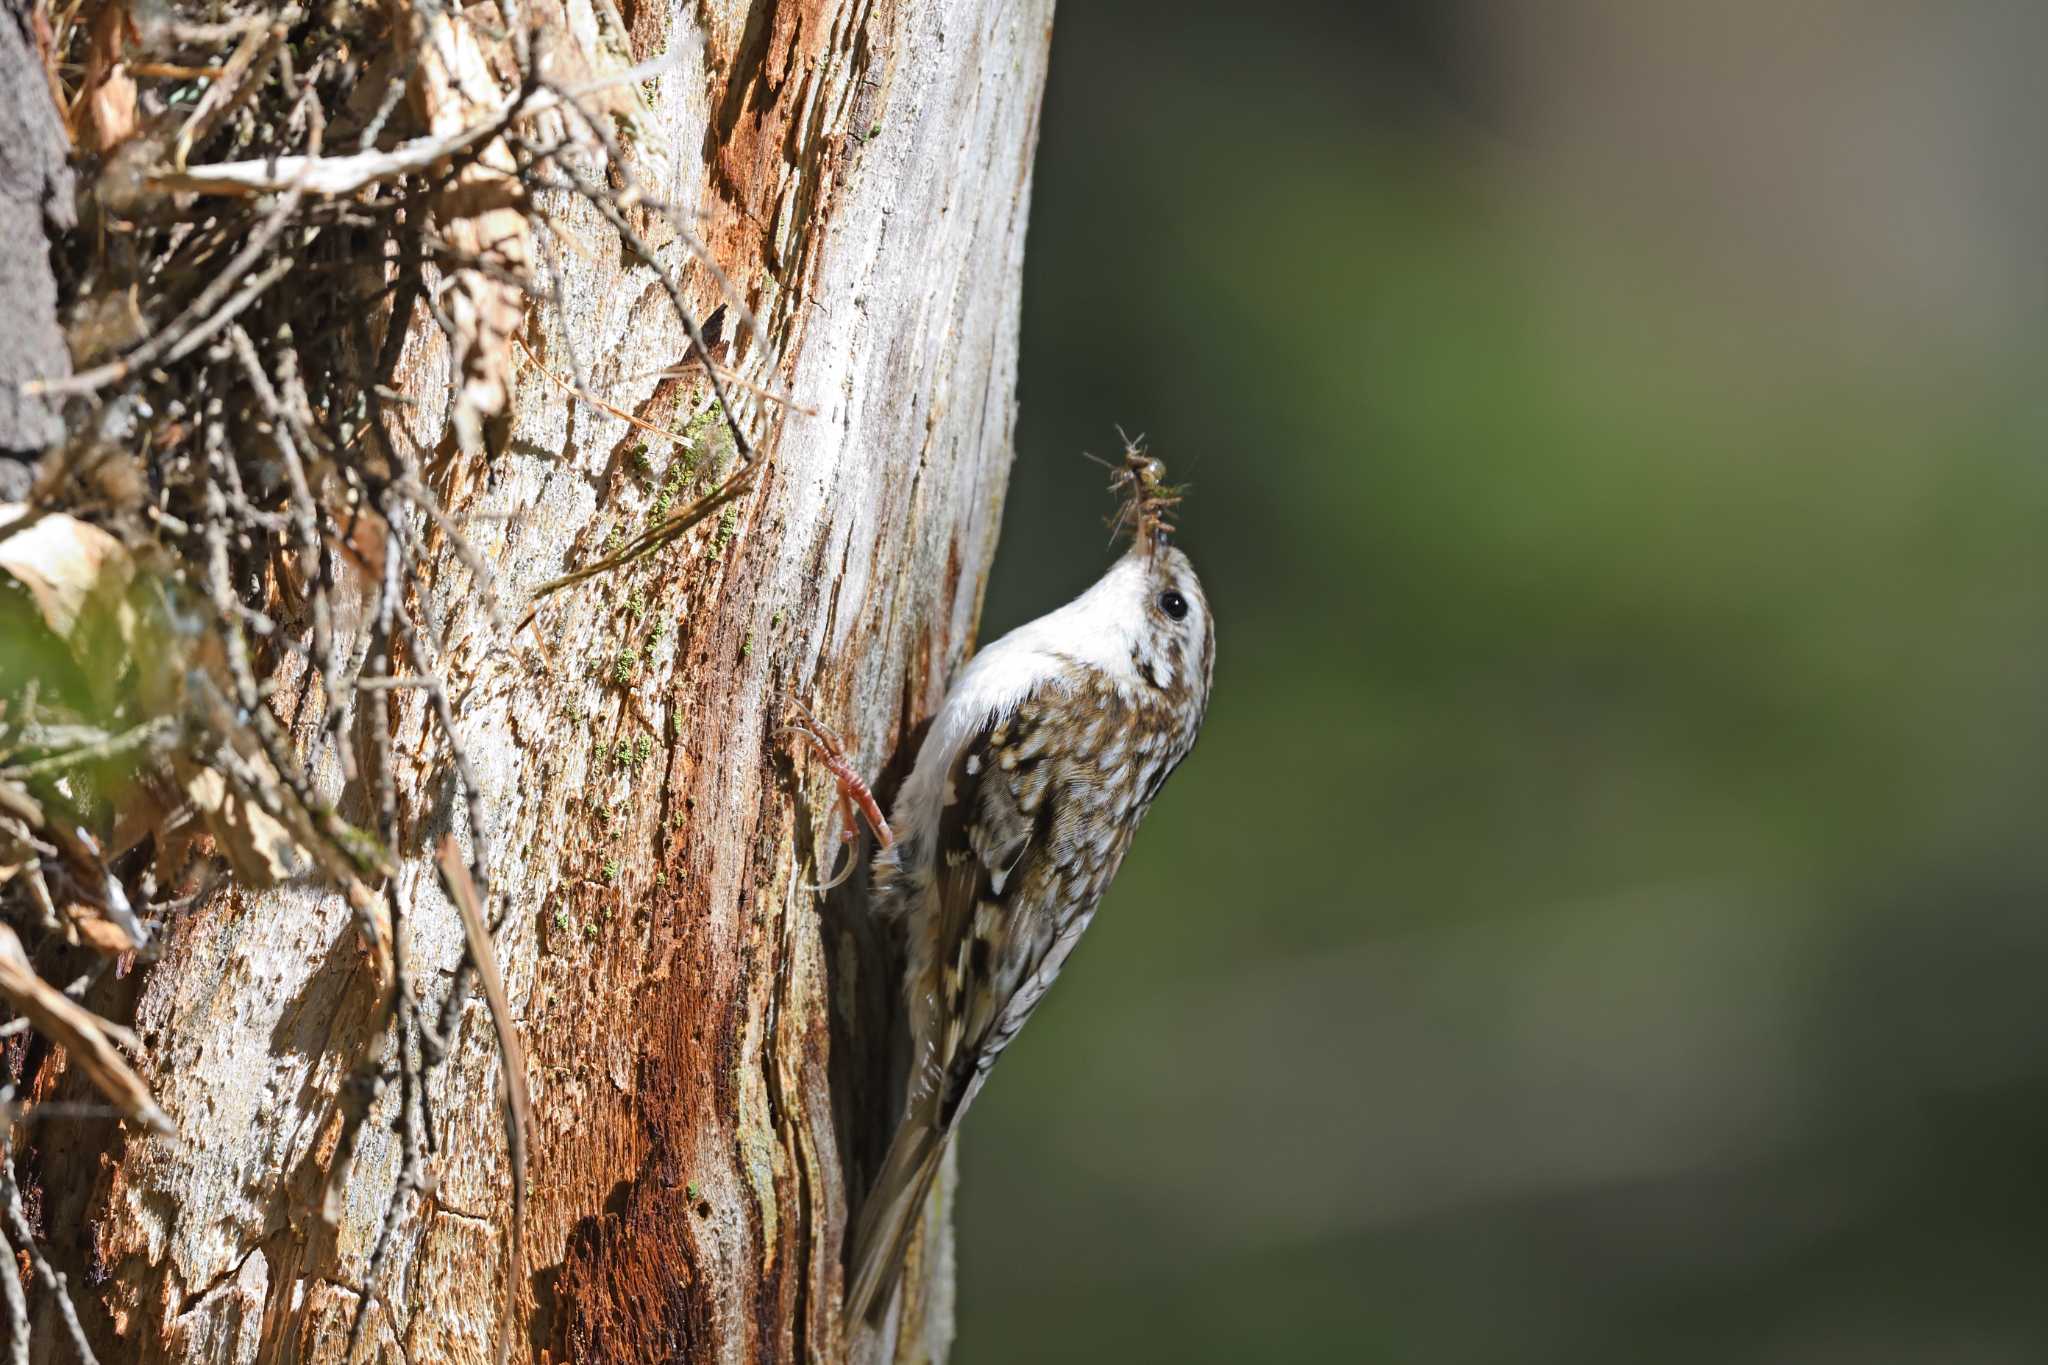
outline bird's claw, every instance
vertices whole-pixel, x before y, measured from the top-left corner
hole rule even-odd
[[[802,740],[815,750],[835,780],[841,824],[839,841],[852,846],[859,840],[859,820],[864,817],[875,835],[880,848],[887,849],[895,842],[893,834],[868,784],[860,777],[846,757],[844,747],[836,733],[822,723],[794,695],[788,700],[792,718],[777,734]],[[845,883],[852,875],[858,855],[850,850],[838,870],[827,881],[814,885],[811,890],[825,893]]]

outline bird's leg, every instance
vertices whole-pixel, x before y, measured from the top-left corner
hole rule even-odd
[[[822,724],[796,698],[790,699],[794,719],[779,732],[806,741],[817,752],[837,785],[837,806],[842,820],[841,841],[852,846],[859,838],[858,820],[864,817],[883,850],[892,846],[895,838],[870,788],[847,760],[842,742],[832,730]],[[850,849],[842,869],[814,889],[825,892],[843,884],[853,871],[856,854]]]

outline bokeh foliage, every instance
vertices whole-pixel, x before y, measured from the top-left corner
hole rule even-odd
[[[1032,213],[1018,462],[985,623],[990,636],[1078,591],[1107,558],[1097,473],[1076,451],[1112,452],[1115,421],[1142,431],[1191,489],[1183,529],[1221,622],[1216,692],[1205,738],[1162,799],[1085,945],[980,1102],[963,1141],[962,1361],[2036,1360],[2048,1355],[2042,1149],[2048,1137],[2047,865],[2038,836],[2048,761],[2048,501],[2034,339],[1980,329],[1902,328],[1879,277],[1861,299],[1793,287],[1654,205],[1551,171],[1461,42],[1407,8],[1089,6],[1061,11]]]

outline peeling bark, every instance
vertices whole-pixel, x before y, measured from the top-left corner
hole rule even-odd
[[[849,1191],[880,1152],[891,979],[859,916],[806,890],[836,855],[830,781],[775,738],[785,695],[802,693],[868,773],[900,774],[917,728],[970,648],[1010,460],[1022,243],[1051,1],[704,0],[692,7],[623,3],[628,53],[618,51],[604,1],[567,0],[552,25],[596,67],[676,53],[625,134],[649,190],[681,208],[758,319],[763,337],[728,323],[746,382],[786,393],[814,416],[751,399],[765,469],[732,518],[635,565],[546,599],[514,651],[499,649],[486,598],[445,542],[412,589],[445,638],[441,664],[485,801],[499,957],[525,1042],[534,1105],[526,1266],[513,1311],[534,1360],[552,1361],[939,1360],[951,1339],[950,1249],[943,1213],[933,1215],[897,1340],[846,1342],[837,1317]],[[52,1240],[106,1360],[337,1362],[400,1158],[386,1094],[362,1133],[336,1230],[318,1219],[345,1077],[374,1042],[375,989],[341,896],[311,884],[223,894],[177,923],[162,959],[131,980],[149,1082],[178,1133],[163,1139],[107,1126],[39,1130],[30,1156]],[[600,555],[609,532],[644,525],[654,485],[635,469],[644,434],[525,370],[489,454],[470,457],[439,427],[451,365],[442,337],[424,319],[407,341],[408,412],[437,496],[488,559],[507,602]],[[407,1216],[366,1340],[392,1361],[490,1360],[511,1203],[490,1020],[475,999],[429,1100],[441,1141],[434,1191]],[[691,379],[648,377],[681,362],[688,348],[655,275],[624,258],[594,212],[563,201],[563,315],[539,308],[520,335],[541,363],[659,426],[682,422]],[[400,755],[405,928],[431,1016],[462,950],[460,921],[435,885],[429,850],[447,829],[466,834],[422,697],[406,692],[364,707]],[[322,701],[285,656],[276,664],[278,717],[309,751]],[[719,303],[718,284],[700,263],[684,273],[700,318]],[[640,227],[671,263],[688,260],[687,246],[651,215]],[[62,1358],[56,1333],[37,1333],[42,1358]],[[355,798],[330,770],[324,790],[344,805]]]

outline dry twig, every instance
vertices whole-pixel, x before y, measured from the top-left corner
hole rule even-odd
[[[13,1239],[19,1241],[30,1257],[38,1284],[45,1285],[57,1306],[59,1319],[64,1325],[73,1350],[82,1365],[99,1365],[73,1303],[66,1277],[48,1261],[36,1240],[24,1209],[14,1171],[14,1154],[10,1135],[13,1117],[12,1088],[0,1096],[0,1212]],[[6,1267],[0,1271],[9,1281],[15,1280],[12,1254]],[[7,1240],[0,1237],[0,1248]]]
[[[0,697],[0,838],[20,870],[0,884],[26,934],[60,934],[81,882],[111,917],[126,909],[141,943],[165,904],[110,873],[65,793],[118,761],[154,774],[242,877],[320,876],[345,896],[372,964],[377,1000],[365,1049],[346,1069],[320,1213],[337,1221],[364,1125],[394,1081],[400,1164],[364,1272],[347,1349],[357,1352],[407,1213],[431,1190],[435,1132],[429,1091],[475,983],[480,981],[502,1056],[514,1187],[501,1361],[523,1272],[530,1109],[523,1059],[485,920],[491,835],[442,658],[453,653],[417,570],[444,543],[467,572],[488,618],[486,653],[507,654],[540,600],[668,545],[749,491],[761,466],[732,394],[789,402],[714,360],[674,260],[663,262],[627,213],[662,214],[755,337],[742,297],[674,213],[640,194],[605,118],[585,97],[661,74],[667,58],[567,86],[542,81],[519,8],[495,36],[461,11],[405,12],[387,33],[374,7],[245,14],[174,0],[119,52],[127,80],[189,84],[143,89],[146,120],[104,159],[97,230],[68,244],[62,267],[82,310],[133,321],[82,347],[82,370],[22,386],[94,413],[91,431],[51,458],[33,503],[0,528],[0,540],[70,506],[134,550],[160,640],[143,697],[123,696],[106,716],[38,715],[35,695]],[[454,370],[448,417],[459,422],[496,412],[473,388],[512,377],[486,354],[536,300],[562,311],[553,226],[531,197],[565,190],[591,206],[662,286],[739,460],[716,488],[595,563],[541,584],[515,626],[491,566],[461,532],[473,515],[436,498],[438,472],[398,421],[400,357],[423,311],[444,332]],[[392,736],[400,717],[422,717],[431,745],[452,765],[470,828],[466,866],[445,840],[439,858],[464,926],[464,950],[436,1020],[427,1018],[405,921],[412,908],[394,871],[401,824]],[[123,1032],[37,976],[13,931],[0,924],[0,992],[54,1040],[125,1117],[168,1126],[114,1042]],[[279,659],[289,659],[321,711],[310,751],[271,695]],[[342,818],[315,777],[327,752],[371,814],[362,830]],[[593,395],[571,352],[572,384],[534,367],[572,397],[666,439],[682,439]],[[382,40],[395,44],[383,87],[352,101],[360,57]],[[90,39],[77,8],[59,18],[62,50],[79,53]],[[90,1108],[43,1105],[37,1117],[79,1117]],[[473,80],[511,71],[511,87]]]
[[[512,1333],[510,1321],[518,1285],[524,1275],[525,1255],[526,1157],[531,1124],[531,1104],[525,1072],[525,1058],[493,950],[478,891],[452,837],[444,837],[437,858],[446,887],[462,919],[469,955],[481,979],[497,1042],[505,1091],[505,1110],[508,1150],[512,1173],[512,1227],[506,1264],[504,1313],[507,1321],[501,1323],[497,1357],[500,1365],[508,1359]]]

